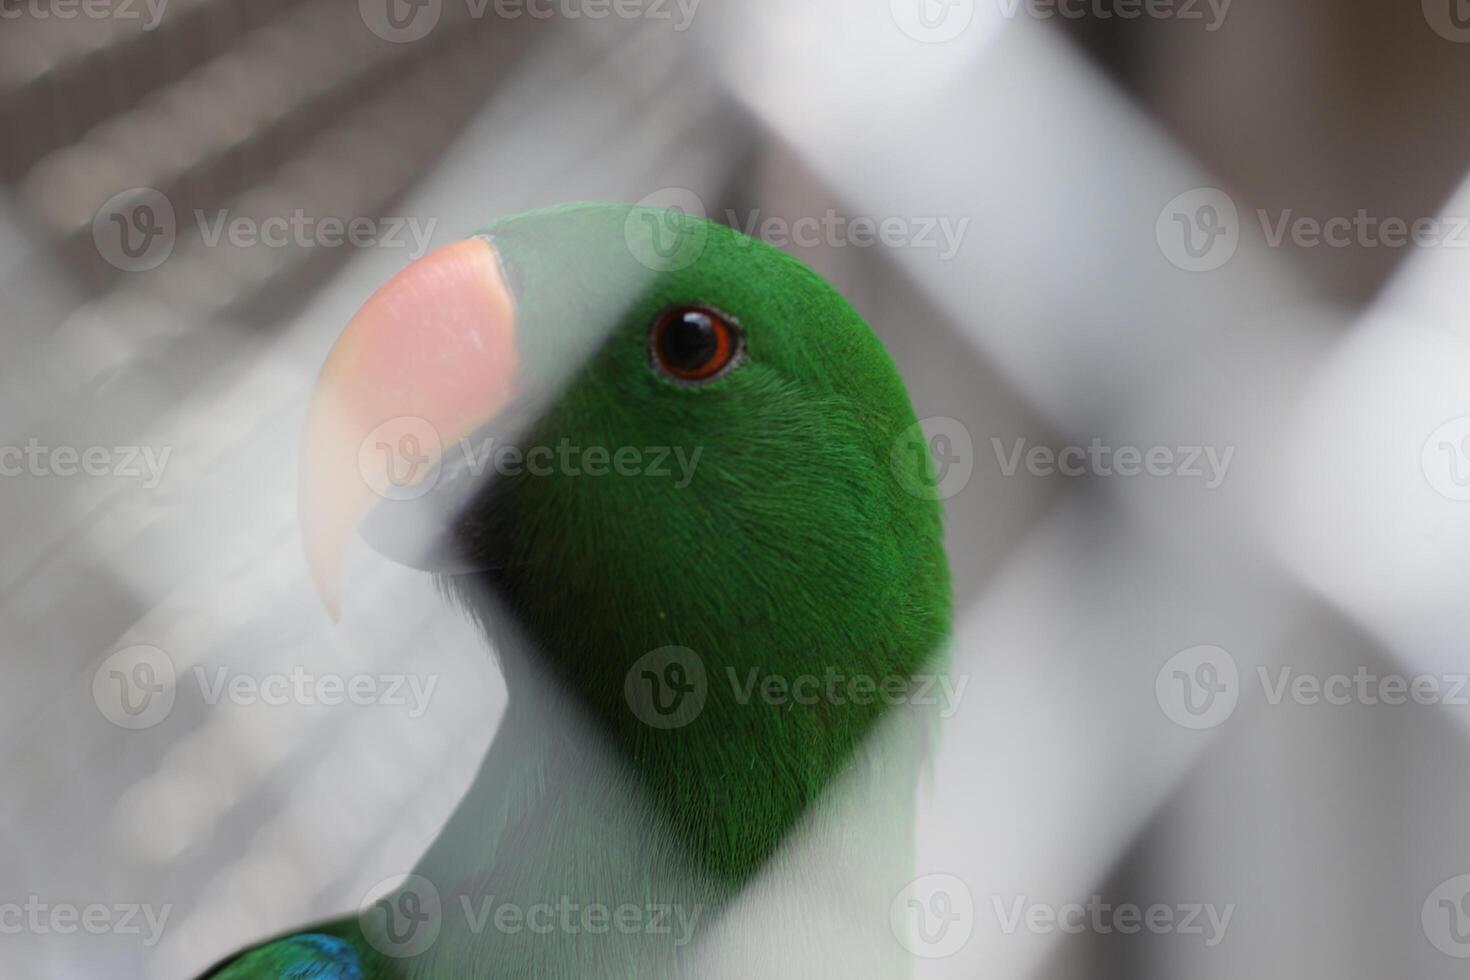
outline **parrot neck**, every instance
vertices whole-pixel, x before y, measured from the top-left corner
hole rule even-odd
[[[824,962],[811,964],[814,976],[840,959],[848,975],[902,974],[902,950],[893,941],[887,918],[890,902],[913,874],[915,787],[926,735],[912,717],[895,716],[853,756],[852,763],[764,861],[760,874],[738,880],[709,871],[722,856],[691,853],[688,834],[651,801],[647,775],[637,771],[599,728],[558,689],[520,680],[473,786],[414,873],[436,884],[444,907],[442,933],[428,953],[415,959],[407,975],[415,980],[446,976],[651,977],[728,974],[732,955],[743,964],[766,964],[744,975],[788,975],[793,957],[824,949]],[[721,779],[726,790],[760,777],[729,771]],[[833,943],[812,944],[813,934],[833,938]],[[605,917],[617,927],[599,931]]]
[[[428,952],[414,959],[407,975],[412,978],[530,976],[563,977],[660,977],[675,974],[674,963],[689,953],[695,937],[720,915],[731,894],[728,884],[708,879],[683,851],[675,833],[652,811],[635,775],[605,738],[553,689],[527,689],[522,678],[470,790],[414,872],[437,887],[443,907],[442,932]]]
[[[888,976],[903,973],[888,921],[889,905],[913,872],[915,787],[930,729],[924,716],[900,707],[861,717],[836,711],[776,712],[736,703],[726,678],[712,675],[707,703],[697,722],[670,732],[631,722],[621,669],[601,685],[575,687],[565,679],[566,664],[629,661],[628,651],[551,657],[481,592],[466,601],[498,655],[509,692],[508,706],[474,783],[415,871],[438,889],[444,910],[441,936],[404,974],[416,980],[446,976],[647,977],[730,974],[731,970],[688,968],[709,951],[769,967],[738,975],[790,974],[792,951],[822,949],[860,976],[882,963]],[[814,946],[813,934],[833,939]]]

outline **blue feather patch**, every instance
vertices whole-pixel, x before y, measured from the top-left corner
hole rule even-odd
[[[287,966],[281,974],[281,980],[363,980],[363,972],[356,953],[348,942],[339,938],[323,934],[304,934],[282,941],[281,946],[299,945],[308,946],[317,954],[308,959]]]

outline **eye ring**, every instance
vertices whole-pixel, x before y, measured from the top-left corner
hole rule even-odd
[[[655,318],[649,333],[650,360],[655,368],[676,382],[687,385],[704,384],[725,376],[744,358],[744,336],[734,318],[710,307],[691,304],[681,304],[666,309]]]

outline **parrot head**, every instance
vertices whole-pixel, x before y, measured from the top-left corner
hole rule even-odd
[[[923,669],[948,635],[949,591],[940,514],[921,432],[902,381],[876,335],[834,289],[792,256],[717,224],[674,211],[601,203],[564,206],[503,219],[480,234],[416,260],[369,299],[329,354],[312,404],[304,451],[301,503],[308,558],[318,587],[335,615],[345,550],[358,532],[388,557],[434,572],[485,626],[503,618],[522,641],[496,643],[514,700],[518,676],[547,680],[609,735],[705,865],[738,878],[755,868],[892,702],[872,692]]]

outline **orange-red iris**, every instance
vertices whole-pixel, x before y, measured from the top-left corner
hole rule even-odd
[[[738,352],[738,335],[734,326],[721,314],[704,307],[682,306],[666,311],[655,323],[651,338],[653,356],[659,367],[675,378],[686,381],[702,381],[712,378],[728,367]]]

